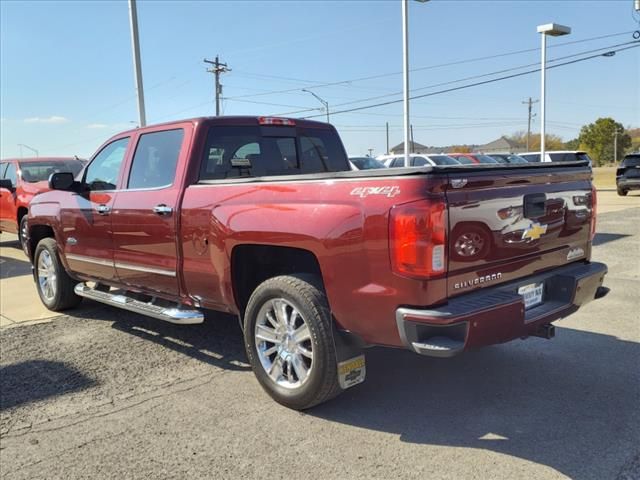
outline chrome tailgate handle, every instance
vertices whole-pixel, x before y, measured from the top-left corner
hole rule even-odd
[[[102,205],[98,205],[96,208],[97,213],[101,215],[108,215],[110,212],[110,207],[104,204],[100,204]]]
[[[168,206],[164,204],[159,204],[154,207],[153,210],[154,213],[162,216],[171,214],[173,210],[172,207]]]

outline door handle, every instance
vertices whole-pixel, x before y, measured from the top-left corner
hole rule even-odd
[[[111,208],[103,203],[96,208],[98,214],[103,215],[108,215],[110,212]]]
[[[153,209],[153,211],[155,214],[163,216],[172,214],[173,208],[164,204],[158,204],[160,205],[156,205]]]

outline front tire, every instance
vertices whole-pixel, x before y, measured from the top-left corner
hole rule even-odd
[[[618,187],[617,190],[618,195],[621,196],[626,196],[628,192],[628,191]]]
[[[59,258],[56,242],[53,238],[45,238],[38,243],[34,255],[34,272],[36,283],[36,287],[42,303],[50,310],[55,311],[61,311],[75,307],[82,301],[82,297],[76,296],[74,289],[76,282],[67,273]]]
[[[249,299],[244,318],[244,335],[246,352],[254,373],[264,390],[277,402],[289,408],[303,410],[325,402],[342,392],[338,382],[336,353],[332,335],[332,319],[327,299],[317,277],[309,275],[288,275],[271,278],[259,285]]]
[[[19,242],[22,249],[27,256],[29,255],[28,248],[28,241],[27,218],[27,214],[24,214],[20,219],[18,232]]]

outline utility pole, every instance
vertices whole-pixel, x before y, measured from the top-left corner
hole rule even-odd
[[[623,132],[620,132],[616,127],[616,130],[614,132],[614,163],[617,163],[618,159],[617,151],[618,135]]]
[[[215,80],[215,108],[216,116],[220,116],[220,96],[222,92],[222,86],[219,78],[221,73],[226,73],[232,70],[228,67],[226,63],[220,63],[219,58],[217,54],[214,61],[206,59],[202,60],[206,63],[214,66],[206,71],[214,74]]]
[[[369,156],[370,157],[372,157],[373,148],[368,148]]]
[[[532,111],[532,105],[539,102],[539,100],[537,100],[533,101],[531,97],[529,97],[528,101],[524,101],[520,103],[527,104],[528,104],[528,126],[526,144],[526,151],[530,151],[530,142],[531,126],[532,116],[533,118]]]
[[[389,124],[390,123],[386,122],[386,154],[389,154]]]
[[[414,139],[413,130],[413,125],[410,125],[411,144],[411,148],[410,153],[415,153]]]
[[[146,118],[144,98],[143,83],[140,55],[138,28],[137,13],[136,0],[129,0],[130,23],[132,44],[134,65],[134,74],[136,85],[137,100],[139,117],[139,127],[146,127]]]

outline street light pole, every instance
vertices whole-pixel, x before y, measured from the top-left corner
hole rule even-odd
[[[146,126],[146,118],[144,97],[142,71],[141,70],[140,52],[138,29],[136,0],[129,0],[130,23],[134,66],[134,74],[136,85],[137,98],[139,118],[139,126],[142,127]]]
[[[401,0],[402,4],[403,55],[403,98],[404,120],[404,166],[406,167],[410,166],[410,156],[409,151],[410,131],[409,92],[409,57],[408,34],[408,0]],[[415,0],[421,3],[425,3],[430,0]]]
[[[410,166],[409,144],[410,132],[409,94],[409,64],[408,37],[408,0],[402,0],[402,6],[403,38],[403,98],[404,120],[404,167]]]
[[[302,91],[309,93],[314,96],[317,100],[319,100],[324,107],[326,114],[327,123],[331,122],[330,121],[329,116],[329,106],[328,102],[324,100],[312,91],[306,89],[302,89]]]
[[[547,35],[556,36],[560,36],[568,34],[572,31],[570,27],[552,23],[538,26],[537,30],[541,35],[541,104],[541,118],[540,161],[545,162],[546,123],[545,115],[546,113],[546,39]]]
[[[18,144],[18,145],[20,148],[20,155],[22,159],[22,149],[23,147],[29,150],[30,150],[36,154],[36,157],[39,157],[39,151],[36,149],[29,146],[25,144]]]

